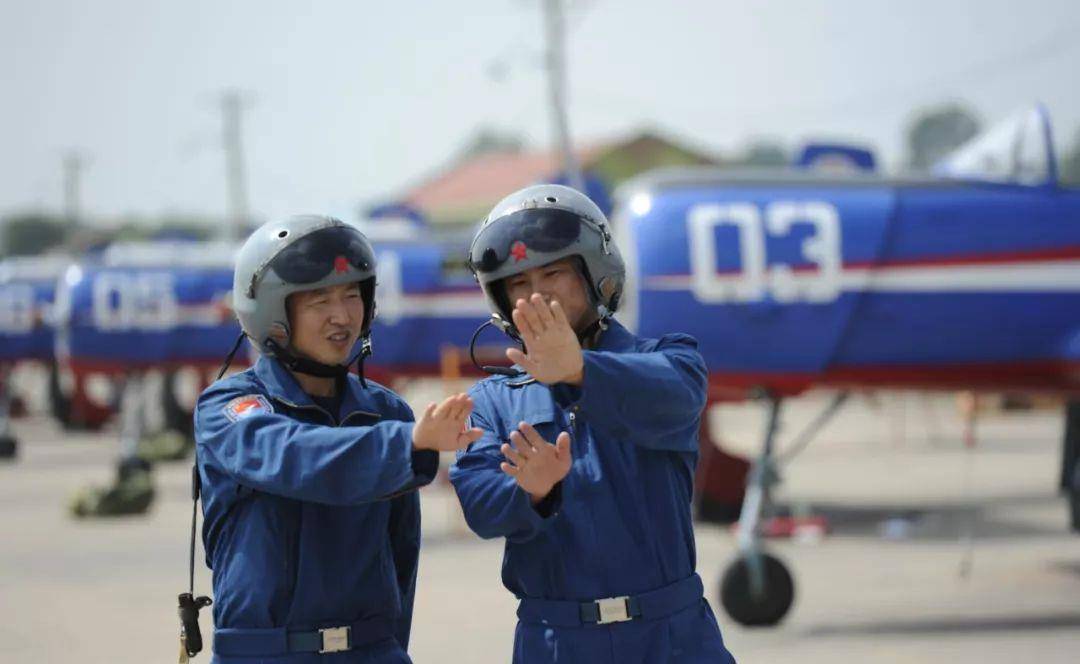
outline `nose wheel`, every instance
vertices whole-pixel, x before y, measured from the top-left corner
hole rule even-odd
[[[117,410],[121,417],[121,454],[114,483],[104,487],[87,487],[77,493],[72,499],[69,506],[72,515],[79,518],[138,515],[148,511],[156,496],[150,462],[139,457],[138,445],[145,428],[144,413],[145,408],[144,375],[133,371],[121,381],[116,391],[119,401]]]
[[[721,604],[732,619],[745,626],[772,626],[778,624],[790,610],[794,597],[794,580],[784,563],[763,549],[761,533],[762,516],[770,510],[770,489],[781,480],[773,456],[774,440],[776,436],[781,400],[768,395],[769,402],[766,435],[761,455],[755,462],[748,476],[748,485],[740,516],[738,533],[739,554],[729,565],[723,574],[719,589]]]
[[[1070,524],[1073,532],[1080,533],[1080,400],[1072,400],[1067,405],[1061,473],[1061,488],[1068,499],[1070,518]]]
[[[723,575],[719,589],[722,606],[732,619],[745,626],[770,626],[778,624],[789,611],[794,599],[794,581],[786,566],[777,558],[767,553],[761,552],[755,554],[741,555],[730,563]]]
[[[9,435],[2,435],[0,438],[0,459],[14,459],[17,455],[18,444],[15,438]]]
[[[739,554],[724,572],[719,590],[722,605],[733,620],[746,626],[772,626],[780,622],[790,609],[794,598],[794,581],[785,563],[763,550],[761,520],[771,511],[770,496],[772,487],[780,482],[774,443],[777,432],[781,399],[761,391],[758,395],[768,400],[767,428],[761,454],[752,466],[739,520],[738,541]],[[826,407],[780,455],[779,462],[788,462],[806,447],[819,430],[834,416],[847,400],[848,392],[839,392]]]
[[[18,443],[13,434],[10,421],[11,415],[11,405],[10,384],[7,368],[0,368],[0,460],[13,460],[17,455]]]

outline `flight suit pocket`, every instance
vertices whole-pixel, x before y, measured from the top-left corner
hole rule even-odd
[[[343,418],[338,426],[342,427],[371,426],[376,424],[384,418],[377,413],[360,410],[356,410],[349,413]]]
[[[540,435],[544,440],[551,444],[555,444],[557,437],[565,428],[559,426],[553,412],[541,412],[537,413],[530,413],[517,422],[510,423],[507,434],[518,429],[518,425],[520,421],[524,421],[533,427]]]
[[[726,649],[717,623],[707,602],[703,599],[696,604],[668,617],[669,657],[666,661],[672,664],[684,662],[716,662],[720,664],[734,663],[730,654]]]

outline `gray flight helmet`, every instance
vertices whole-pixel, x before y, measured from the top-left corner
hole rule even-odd
[[[541,184],[527,187],[507,196],[494,207],[475,235],[470,246],[469,266],[482,289],[492,312],[492,322],[514,337],[518,334],[512,322],[510,304],[500,282],[506,278],[566,257],[578,257],[588,289],[587,295],[600,321],[605,321],[615,313],[625,285],[625,265],[612,236],[610,224],[598,206],[584,194],[567,186],[552,184]]]
[[[245,334],[262,355],[273,356],[288,349],[291,333],[285,299],[292,293],[350,283],[359,283],[365,308],[361,336],[366,348],[370,345],[369,335],[375,312],[375,286],[376,260],[371,244],[359,229],[335,218],[316,215],[303,215],[266,223],[251,234],[237,255],[233,286],[233,305]]]

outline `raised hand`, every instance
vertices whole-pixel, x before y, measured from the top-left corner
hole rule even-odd
[[[553,300],[549,305],[540,294],[534,293],[529,300],[518,299],[511,315],[525,345],[525,353],[515,348],[507,349],[506,354],[511,361],[521,366],[535,379],[544,384],[565,383],[580,385],[583,375],[584,362],[580,343],[559,302]]]
[[[430,403],[413,426],[413,448],[418,449],[426,449],[440,451],[451,451],[464,448],[481,437],[483,432],[477,428],[466,428],[467,419],[471,413],[473,405],[471,398],[462,392],[446,398],[440,404]]]
[[[540,502],[568,473],[572,464],[571,441],[570,435],[565,431],[560,433],[554,445],[545,441],[529,423],[521,422],[517,430],[510,434],[510,444],[503,444],[500,449],[508,461],[500,464],[501,470],[512,477],[523,490],[528,493],[533,504]]]

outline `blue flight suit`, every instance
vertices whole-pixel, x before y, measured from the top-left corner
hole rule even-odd
[[[288,663],[406,663],[420,541],[420,507],[416,489],[433,481],[439,466],[436,451],[414,452],[412,444],[413,413],[395,393],[369,380],[365,389],[350,375],[336,415],[315,404],[279,361],[261,357],[254,367],[213,384],[199,398],[195,414],[198,468],[202,482],[204,523],[202,533],[209,567],[213,570],[214,662],[219,664]],[[327,654],[295,651],[302,638],[311,651],[312,637],[322,646],[320,629],[350,625],[352,650]]]
[[[695,571],[696,557],[691,515],[692,484],[698,453],[698,426],[706,398],[707,371],[694,339],[677,333],[657,339],[639,339],[613,320],[594,350],[584,350],[584,376],[581,388],[561,384],[547,386],[529,378],[489,377],[470,391],[475,404],[471,423],[487,433],[458,456],[449,473],[470,527],[483,538],[506,537],[502,574],[503,584],[521,600],[514,645],[514,663],[567,662],[656,664],[666,662],[732,662]],[[561,430],[571,432],[573,462],[570,473],[535,509],[524,491],[498,467],[504,459],[499,449],[522,420],[533,425],[546,440],[553,443]],[[647,607],[635,620],[605,624],[580,619],[579,607],[593,609],[591,600],[627,596]],[[668,594],[663,607],[648,598]]]

